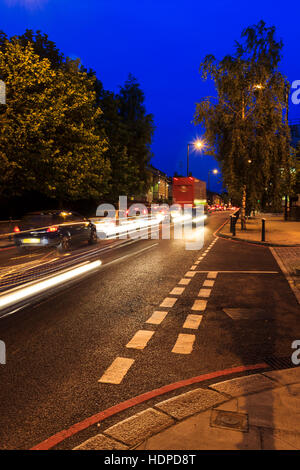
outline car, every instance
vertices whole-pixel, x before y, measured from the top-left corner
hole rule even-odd
[[[57,249],[59,253],[64,253],[70,250],[71,246],[86,241],[90,244],[97,243],[97,234],[95,225],[88,219],[75,212],[66,210],[50,210],[46,211],[33,212],[26,214],[14,228],[14,232],[13,239],[18,251],[23,252],[33,248],[40,248],[53,247]]]

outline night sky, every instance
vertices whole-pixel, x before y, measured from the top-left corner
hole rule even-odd
[[[254,0],[250,1],[224,1],[216,0],[204,2],[200,0],[8,0],[0,0],[0,28],[9,35],[22,34],[26,28],[41,31],[48,34],[66,56],[79,57],[84,66],[94,69],[106,89],[117,91],[119,86],[123,84],[130,72],[136,77],[145,93],[147,111],[153,113],[156,129],[152,149],[154,156],[152,164],[172,176],[174,171],[186,173],[186,144],[201,136],[201,129],[192,123],[196,102],[206,96],[215,94],[213,84],[201,81],[199,66],[204,55],[212,53],[219,59],[233,52],[234,40],[239,40],[241,31],[262,19],[269,25],[275,25],[278,37],[284,40],[283,58],[280,69],[290,81],[300,80],[299,43],[299,16],[297,6],[287,2]],[[194,151],[190,157],[190,169],[194,175],[206,181],[208,170],[218,167],[213,158]],[[290,119],[300,118],[300,105],[290,104]],[[211,188],[216,191],[221,190],[220,176],[210,176]]]

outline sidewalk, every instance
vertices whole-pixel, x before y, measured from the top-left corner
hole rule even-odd
[[[234,239],[255,242],[277,246],[300,246],[300,222],[288,221],[283,221],[283,214],[268,214],[260,213],[253,218],[249,218],[246,223],[247,230],[241,230],[240,216],[236,225],[236,236],[232,237],[230,230],[230,219],[221,229],[218,235],[225,238],[229,237]],[[265,225],[266,229],[265,242],[261,242],[262,217],[266,220]]]
[[[177,396],[157,403],[151,407],[128,418],[112,426],[78,446],[73,450],[94,450],[99,449],[114,450],[242,450],[300,450],[300,367],[278,370],[245,376],[211,384],[205,388],[200,387]]]
[[[235,240],[257,243],[264,245],[270,246],[273,254],[285,275],[300,304],[300,222],[283,221],[283,214],[262,214],[262,213],[253,218],[248,219],[246,224],[247,228],[246,232],[241,230],[240,217],[236,225],[236,235],[234,238],[230,231],[230,221],[223,226],[216,236],[223,238],[227,238]],[[261,242],[261,234],[262,218],[266,218],[266,234],[265,238],[266,242]]]

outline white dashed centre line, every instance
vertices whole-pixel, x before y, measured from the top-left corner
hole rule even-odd
[[[187,277],[194,277],[196,273],[192,271],[188,271],[185,275]]]
[[[127,358],[117,357],[109,367],[98,381],[99,383],[103,383],[120,384],[122,381],[127,372],[134,362],[134,359]]]
[[[198,329],[199,326],[203,318],[203,316],[202,315],[190,314],[187,317],[183,326],[183,328],[190,329]]]
[[[164,319],[167,316],[168,312],[162,311],[155,311],[152,315],[146,322],[146,323],[153,324],[157,324],[157,325],[161,323]]]
[[[188,285],[190,283],[191,279],[186,278],[182,278],[179,282],[178,284],[181,285]]]
[[[176,342],[172,350],[173,353],[180,354],[189,354],[192,352],[195,339],[195,335],[185,334],[179,334]]]
[[[194,270],[197,268],[197,265],[192,265],[194,266],[190,266],[192,267],[189,269]]]
[[[126,346],[128,348],[139,349],[141,350],[145,348],[149,340],[150,340],[154,333],[154,331],[144,330],[139,330],[137,332]]]
[[[204,311],[206,309],[207,301],[205,300],[195,300],[193,306],[192,305],[192,310],[197,311]]]
[[[203,287],[213,287],[215,281],[213,280],[205,280],[203,284]]]
[[[160,307],[165,307],[169,308],[173,307],[177,300],[177,298],[174,298],[166,297],[162,303],[161,302]]]
[[[175,289],[174,287],[170,293],[170,295],[181,295],[185,289],[186,288],[180,287],[175,287]]]
[[[205,289],[201,288],[198,294],[199,297],[205,297],[205,298],[209,297],[211,293],[211,289]]]

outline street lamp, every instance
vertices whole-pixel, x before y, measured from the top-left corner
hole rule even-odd
[[[189,149],[190,145],[193,145],[197,150],[201,150],[204,146],[204,142],[199,139],[197,141],[193,142],[187,144],[187,178],[189,175]]]
[[[214,170],[209,170],[208,173],[208,182],[207,189],[209,192],[210,173],[211,174],[218,174],[218,170],[216,169],[212,169]]]

